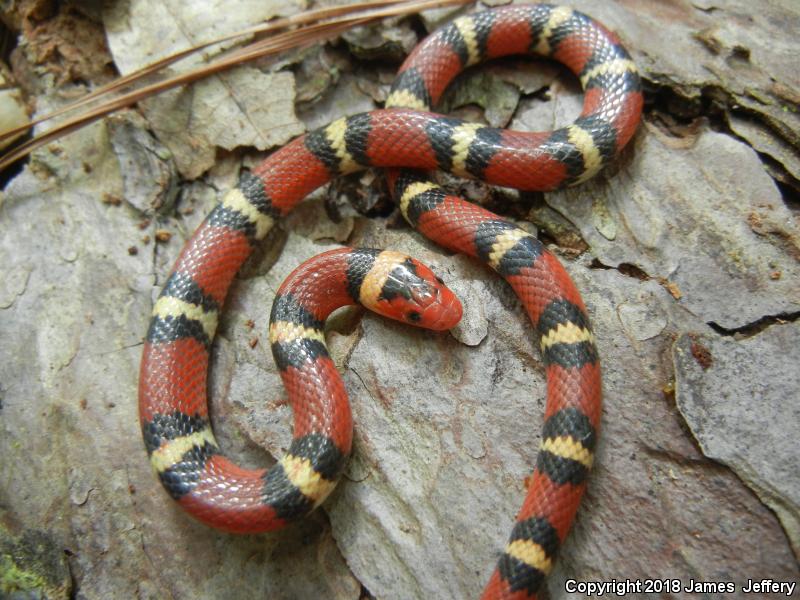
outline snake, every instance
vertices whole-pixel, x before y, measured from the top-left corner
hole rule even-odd
[[[476,258],[505,279],[518,296],[538,339],[547,382],[544,422],[533,474],[527,480],[527,494],[483,593],[485,599],[536,598],[573,523],[595,455],[601,412],[601,371],[596,342],[584,301],[562,265],[540,240],[514,222],[449,193],[431,180],[427,172],[437,170],[521,190],[548,191],[579,184],[594,176],[617,157],[635,133],[644,101],[637,68],[616,34],[588,16],[565,6],[520,3],[458,17],[423,40],[401,66],[383,109],[343,117],[287,143],[250,170],[242,170],[237,186],[229,190],[187,241],[156,300],[144,344],[139,383],[139,418],[151,465],[167,492],[188,514],[213,527],[237,533],[272,531],[302,516],[326,499],[341,473],[352,444],[352,417],[343,391],[334,372],[324,345],[323,312],[293,293],[280,294],[273,307],[269,340],[295,414],[293,439],[284,456],[268,469],[244,469],[225,457],[213,435],[209,419],[207,385],[209,354],[228,289],[241,266],[278,221],[311,192],[336,177],[371,167],[387,168],[388,187],[403,217],[417,231],[447,249]],[[518,132],[431,113],[452,78],[466,68],[490,58],[530,52],[563,63],[579,80],[584,92],[583,110],[573,123],[548,132]],[[386,294],[385,286],[398,258],[374,251],[335,253],[338,272],[325,274],[320,263],[300,268],[309,281],[335,280],[343,300],[363,302],[365,295],[390,297],[406,322],[423,318],[419,310],[404,304],[415,295],[397,285]],[[324,377],[308,377],[311,368],[324,370]]]

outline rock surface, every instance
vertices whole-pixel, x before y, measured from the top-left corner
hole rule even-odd
[[[736,341],[707,335],[682,334],[673,348],[673,359],[676,365],[676,394],[679,409],[706,456],[731,467],[779,517],[796,554],[800,554],[800,473],[796,468],[800,460],[800,451],[793,442],[800,416],[800,405],[797,401],[800,379],[792,356],[800,342],[800,327],[793,323],[771,326],[753,337]]]
[[[252,65],[152,101],[64,138],[41,151],[4,186],[0,205],[0,597],[95,598],[467,598],[479,595],[519,507],[539,440],[546,380],[530,326],[511,290],[491,273],[464,257],[446,254],[379,209],[385,202],[352,198],[372,219],[344,205],[345,188],[323,189],[296,210],[241,272],[223,316],[214,349],[210,386],[213,425],[227,453],[247,466],[267,465],[289,445],[292,418],[267,344],[268,309],[280,281],[305,258],[340,244],[391,247],[430,263],[466,304],[464,321],[448,335],[412,330],[351,308],[336,314],[329,326],[329,343],[350,393],[356,425],[355,450],[342,483],[314,518],[277,534],[239,537],[218,533],[188,519],[163,492],[145,460],[135,399],[142,342],[152,303],[183,243],[245,166],[307,127],[374,106],[388,87],[387,67],[359,58],[404,47],[415,29],[403,20],[357,33],[331,50],[297,53],[272,70]],[[705,581],[800,580],[800,513],[798,381],[800,292],[797,177],[800,119],[792,103],[800,94],[795,48],[800,12],[790,1],[765,4],[756,16],[745,2],[582,2],[573,4],[619,32],[642,69],[649,88],[646,119],[630,150],[598,179],[573,190],[524,198],[508,212],[553,245],[580,289],[593,319],[604,367],[603,430],[588,494],[547,588],[550,599],[568,598],[564,580],[675,578]],[[101,15],[115,66],[125,73],[179,47],[301,7],[282,3],[247,2],[233,12],[210,0],[178,5],[126,0]],[[453,111],[501,125],[541,129],[568,122],[580,112],[580,90],[562,69],[514,59],[466,77],[446,101]],[[471,185],[469,192],[491,206],[509,206],[505,196]],[[57,89],[38,97],[39,111],[60,102]],[[380,178],[360,177],[348,183],[374,182],[371,194],[381,196]],[[295,85],[304,101],[295,112]]]
[[[142,109],[154,133],[172,152],[180,174],[188,179],[197,178],[214,165],[218,147],[230,150],[242,146],[253,146],[261,151],[281,145],[304,131],[294,113],[294,76],[288,72],[266,73],[248,66],[242,66],[183,88],[171,90],[142,102]],[[237,10],[229,10],[226,3],[211,1],[173,6],[154,0],[138,0],[129,2],[111,3],[103,18],[115,63],[123,75],[148,65],[158,58],[245,28],[277,16],[284,16],[297,12],[299,3],[266,1],[237,3]],[[199,58],[194,57],[182,61],[179,65],[197,65]]]

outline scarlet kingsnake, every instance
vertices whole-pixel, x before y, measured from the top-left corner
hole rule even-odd
[[[581,182],[596,174],[626,145],[636,129],[643,105],[637,69],[615,35],[589,17],[567,8],[541,4],[508,6],[462,17],[429,36],[405,61],[387,102],[388,109],[343,118],[299,138],[272,154],[228,192],[185,246],[155,306],[142,358],[139,396],[141,425],[151,462],[169,493],[193,516],[210,525],[233,532],[256,532],[276,529],[318,505],[329,493],[350,449],[352,425],[343,389],[326,398],[302,373],[313,364],[332,382],[337,374],[322,350],[321,315],[278,297],[270,337],[295,414],[294,438],[287,454],[270,470],[248,471],[223,457],[210,429],[206,392],[209,349],[230,283],[259,240],[306,195],[335,176],[374,166],[438,169],[524,190],[549,190]],[[542,441],[528,492],[509,539],[485,590],[484,598],[534,598],[572,524],[592,462],[600,416],[601,394],[600,368],[589,320],[580,296],[558,261],[533,235],[480,207],[450,195],[415,171],[389,173],[390,186],[406,219],[417,230],[443,246],[480,259],[506,279],[519,296],[539,336],[548,382]],[[531,51],[560,61],[579,77],[585,92],[584,110],[573,124],[551,132],[524,133],[495,129],[427,112],[457,73],[482,59]]]

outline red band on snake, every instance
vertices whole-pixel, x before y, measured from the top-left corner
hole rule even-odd
[[[229,286],[238,269],[276,222],[314,189],[338,175],[369,167],[437,169],[525,190],[550,190],[584,181],[601,170],[627,144],[638,124],[642,106],[641,85],[635,66],[615,35],[587,16],[567,8],[544,5],[514,5],[462,17],[428,37],[404,62],[386,105],[394,108],[347,117],[299,138],[272,154],[223,198],[185,246],[155,306],[142,358],[139,399],[141,424],[150,460],[167,490],[191,515],[212,526],[239,533],[275,530],[320,503],[331,489],[352,442],[352,421],[343,388],[316,391],[306,384],[307,400],[295,400],[291,382],[287,383],[295,414],[294,439],[287,455],[270,470],[244,470],[223,457],[210,429],[206,391],[209,350]],[[600,367],[589,320],[579,294],[558,260],[532,235],[487,210],[450,195],[417,172],[390,173],[390,186],[406,219],[418,231],[445,247],[476,257],[503,276],[518,294],[537,332],[547,375],[547,394],[542,441],[526,497],[508,541],[485,590],[483,598],[533,598],[552,565],[574,519],[592,462],[600,417],[601,395]],[[578,76],[585,91],[584,110],[573,124],[551,132],[527,133],[496,129],[427,112],[459,70],[487,58],[529,52],[555,58]],[[281,371],[301,374],[311,362],[334,382],[336,371],[320,350],[322,313],[292,302],[274,310],[270,336]],[[299,329],[274,323],[294,323]]]

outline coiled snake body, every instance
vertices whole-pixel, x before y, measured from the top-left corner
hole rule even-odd
[[[336,374],[320,342],[322,314],[287,300],[277,301],[269,336],[295,413],[294,439],[287,454],[270,470],[244,470],[223,457],[210,429],[206,391],[209,350],[230,283],[259,240],[306,195],[335,176],[371,167],[438,169],[524,190],[550,190],[584,181],[602,169],[629,141],[638,123],[643,103],[637,69],[615,35],[587,16],[567,8],[541,4],[508,6],[459,18],[425,39],[404,62],[384,109],[343,118],[290,142],[243,176],[187,242],[154,308],[141,363],[139,399],[141,425],[150,460],[166,489],[186,511],[207,524],[236,533],[273,530],[316,507],[331,490],[350,450],[352,423],[343,388],[325,397],[317,378],[302,375],[312,362],[332,381]],[[600,367],[589,320],[579,293],[558,261],[534,236],[488,211],[445,192],[416,171],[390,171],[389,186],[405,219],[419,232],[447,248],[473,256],[505,278],[519,296],[537,332],[547,375],[547,396],[541,445],[527,494],[508,541],[485,590],[484,598],[534,598],[572,524],[591,467],[600,417],[601,395]],[[458,71],[487,58],[528,52],[555,58],[578,76],[585,91],[584,110],[573,124],[551,132],[527,133],[496,129],[428,112]]]

